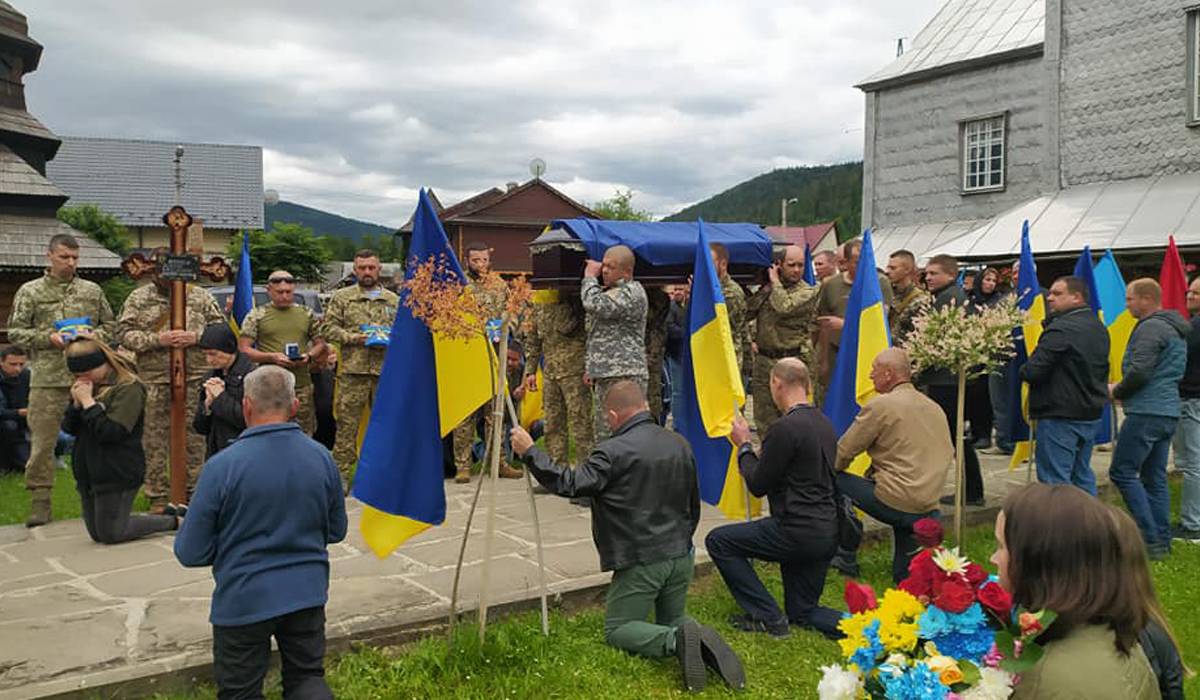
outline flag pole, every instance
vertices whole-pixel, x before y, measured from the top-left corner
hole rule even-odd
[[[485,480],[481,474],[474,493],[469,510],[457,560],[452,587],[448,629],[450,642],[453,643],[455,626],[457,619],[457,606],[460,577],[465,556],[465,552],[475,512],[480,498],[482,486]],[[487,453],[485,449],[484,461],[487,462]]]
[[[503,422],[503,398],[507,393],[507,373],[504,367],[504,359],[507,355],[511,321],[511,316],[504,312],[495,373],[497,393],[493,401],[493,414],[492,433],[489,439],[492,445],[489,471],[492,482],[488,490],[488,499],[484,546],[484,556],[481,574],[479,612],[479,635],[481,645],[485,640],[488,609],[492,553],[495,531],[496,498],[499,486],[499,472]]]
[[[534,529],[535,541],[539,571],[539,585],[541,616],[543,634],[548,636],[549,632],[547,590],[542,539],[533,488],[532,477],[528,468],[524,470]],[[514,426],[520,425],[519,419],[510,395],[505,391],[505,399],[510,420]]]
[[[1031,482],[1034,469],[1036,448],[1036,432],[1037,420],[1032,420],[1029,425],[1030,437],[1030,441],[1029,455],[1026,462],[1027,466],[1026,479],[1027,484]]]
[[[964,519],[965,495],[964,425],[964,411],[966,372],[965,368],[960,368],[958,372],[958,390],[957,394],[955,443],[956,453],[956,483],[955,506],[955,541],[957,546],[963,547],[962,534]]]

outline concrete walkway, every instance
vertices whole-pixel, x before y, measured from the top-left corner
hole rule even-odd
[[[207,618],[213,585],[209,569],[184,569],[174,560],[170,535],[113,546],[96,545],[89,540],[80,521],[74,519],[31,530],[18,526],[0,526],[0,699],[51,696],[140,681],[131,695],[152,689],[151,679],[192,669],[202,678],[210,661],[211,630]],[[333,648],[353,640],[394,640],[427,631],[446,619],[455,564],[474,486],[447,483],[447,522],[418,536],[383,561],[371,554],[358,531],[360,504],[350,499],[350,536],[330,549],[332,576],[328,608],[328,637]],[[552,594],[594,595],[609,579],[601,572],[591,539],[589,511],[554,496],[536,497],[545,547],[548,585]],[[493,603],[514,606],[537,602],[539,573],[524,481],[502,480],[497,499],[497,533],[493,556]],[[485,492],[468,546],[460,593],[460,608],[477,608],[482,557]],[[996,506],[1010,489],[1025,483],[1024,471],[1008,472],[1006,458],[982,456],[990,506]],[[718,511],[706,505],[696,540],[699,561],[708,561],[701,545],[707,532],[724,521]],[[1101,481],[1107,482],[1108,454],[1097,452],[1093,461]],[[971,509],[977,517],[992,518],[989,512]]]

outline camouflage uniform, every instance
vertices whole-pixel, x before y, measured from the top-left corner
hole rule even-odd
[[[741,286],[728,275],[721,279],[721,285],[731,329],[737,363],[740,372],[745,367],[745,363],[750,359],[746,351],[749,346],[747,315],[747,301],[745,293]]]
[[[525,344],[527,355],[526,376],[535,376],[542,359],[543,384],[542,391],[545,419],[545,440],[548,453],[557,464],[569,464],[569,437],[575,441],[575,463],[580,463],[590,454],[593,442],[592,407],[590,394],[581,382],[585,370],[586,340],[583,309],[578,295],[573,294],[565,300],[535,304]]]
[[[336,291],[327,305],[320,335],[340,349],[335,399],[336,433],[333,455],[346,486],[349,486],[358,455],[358,430],[363,411],[371,405],[386,352],[386,347],[367,347],[361,343],[350,343],[350,337],[364,333],[360,325],[393,325],[400,298],[394,293],[379,286],[367,291],[356,285]]]
[[[49,337],[55,330],[55,322],[66,318],[90,317],[97,339],[111,343],[116,327],[113,311],[98,284],[76,277],[64,282],[48,274],[40,278],[24,283],[15,295],[7,329],[9,340],[25,348],[30,355],[31,377],[27,421],[31,434],[31,453],[25,468],[26,488],[34,492],[34,499],[48,499],[54,480],[54,466],[53,453],[62,419],[70,399],[68,390],[75,378],[67,371],[63,353],[51,343]]]
[[[604,401],[611,386],[622,380],[636,381],[645,392],[648,374],[646,365],[645,334],[648,302],[646,293],[640,283],[632,280],[619,282],[611,288],[603,289],[595,277],[584,277],[581,286],[582,305],[586,313],[587,338],[586,355],[586,370],[593,383],[594,439],[599,442],[609,437],[611,432],[605,420]]]
[[[757,354],[753,360],[752,381],[753,413],[760,440],[767,430],[781,415],[771,397],[769,380],[771,371],[778,360],[787,357],[797,357],[811,368],[812,348],[810,333],[815,317],[815,303],[817,288],[801,281],[791,285],[763,285],[747,302],[747,313],[756,323]]]
[[[663,413],[663,367],[665,360],[667,333],[666,321],[670,308],[670,298],[662,288],[652,287],[647,290],[647,314],[645,331],[646,361],[648,374],[646,387],[649,407],[655,420],[660,420]]]
[[[139,376],[146,385],[147,393],[143,438],[146,466],[144,492],[154,506],[165,504],[170,494],[170,436],[171,394],[169,371],[170,349],[159,344],[159,334],[170,329],[170,293],[151,283],[135,289],[125,301],[118,323],[117,335],[122,346],[135,353]],[[211,294],[201,286],[187,285],[185,330],[200,336],[208,324],[226,322]],[[193,424],[196,404],[192,399],[200,390],[200,385],[209,368],[202,352],[196,344],[185,349],[186,382],[185,397],[187,427]],[[206,438],[189,428],[186,432],[187,470],[187,494],[193,492],[204,460]]]
[[[472,463],[472,450],[475,440],[478,422],[482,420],[484,424],[484,436],[491,436],[493,420],[492,412],[493,408],[491,402],[487,402],[455,427],[452,438],[455,466],[460,478],[466,478]],[[507,287],[499,282],[488,284],[486,278],[480,279],[468,273],[468,287],[487,313],[489,319],[499,319],[503,316],[507,299]]]
[[[253,340],[256,350],[271,353],[278,352],[283,353],[285,342],[298,342],[301,355],[306,353],[315,339],[319,337],[319,323],[310,308],[295,303],[291,308],[301,310],[308,320],[307,330],[302,339],[298,341],[292,341],[276,336],[277,332],[271,318],[275,307],[268,305],[254,307],[243,320],[240,327],[240,336]],[[310,436],[316,431],[316,420],[313,390],[313,383],[309,365],[305,364],[290,370],[296,378],[295,390],[299,405],[294,421],[300,425],[305,434]]]
[[[913,319],[918,315],[932,302],[931,294],[912,283],[905,291],[893,288],[894,295],[892,307],[889,314],[889,327],[893,346],[901,346],[913,329]]]

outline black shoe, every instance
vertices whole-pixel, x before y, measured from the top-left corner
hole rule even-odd
[[[966,506],[975,507],[983,507],[986,503],[985,498],[978,498],[976,499],[966,498]],[[954,495],[948,495],[940,498],[939,501],[942,505],[954,506],[956,499]]]
[[[1158,544],[1156,545],[1148,545],[1147,550],[1148,558],[1152,561],[1161,561],[1167,559],[1171,552],[1169,544],[1165,545]]]
[[[163,507],[162,514],[174,516],[178,518],[182,518],[185,517],[188,510],[188,506],[183,504],[173,504],[169,503]]]
[[[971,445],[973,449],[978,450],[986,449],[990,448],[992,444],[990,439],[985,438],[981,438],[981,439],[974,441]]]
[[[839,554],[832,559],[829,566],[833,568],[843,575],[850,578],[859,578],[861,575],[860,567],[855,559],[845,557]]]
[[[570,503],[577,506],[585,508],[590,508],[591,504],[591,499],[586,497],[578,497],[569,499]]]
[[[543,486],[539,484],[535,484],[532,489],[534,494],[539,495],[546,495],[552,493]]]
[[[753,618],[746,614],[736,614],[729,617],[729,624],[739,631],[757,633],[766,633],[776,639],[784,639],[789,637],[791,633],[789,624],[786,618],[770,623]]]
[[[695,621],[689,619],[684,621],[676,630],[675,642],[676,654],[680,664],[685,689],[692,692],[697,692],[703,690],[707,680],[707,672],[701,652],[701,628]]]
[[[1200,543],[1200,530],[1196,530],[1185,528],[1180,523],[1172,527],[1171,534],[1172,539],[1176,540],[1180,540],[1192,543]]]
[[[744,690],[746,685],[745,671],[742,663],[736,654],[713,628],[703,625],[699,625],[702,657],[706,666],[716,672],[728,686],[736,690]]]

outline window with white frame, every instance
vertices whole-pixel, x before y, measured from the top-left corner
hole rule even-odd
[[[1000,115],[987,118],[964,122],[962,135],[963,175],[963,192],[971,192],[1004,188],[1005,182],[1004,172],[1005,164],[1005,115]]]
[[[1190,125],[1195,126],[1200,124],[1200,9],[1192,9],[1187,14],[1188,58],[1186,63],[1188,68],[1187,82],[1188,106],[1188,120]]]

